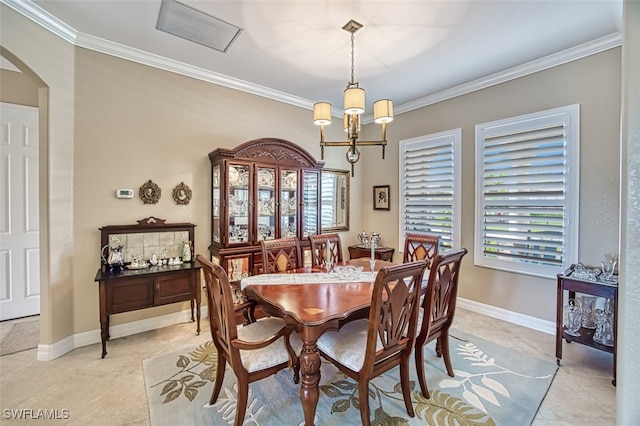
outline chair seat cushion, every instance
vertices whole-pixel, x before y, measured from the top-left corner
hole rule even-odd
[[[347,323],[338,331],[329,331],[323,334],[317,341],[317,346],[320,351],[345,366],[354,371],[360,371],[364,363],[366,350],[368,327],[368,320],[363,319]],[[382,342],[377,337],[376,351],[382,349]]]
[[[274,366],[289,361],[289,356],[286,348],[284,336],[266,347],[254,350],[240,350],[240,355],[243,365],[248,372],[253,372]],[[281,329],[287,325],[285,321],[279,318],[268,317],[247,325],[238,327],[238,339],[247,342],[256,342],[264,340],[275,334]],[[292,333],[290,337],[290,343],[298,357],[302,348],[302,341],[296,333]]]

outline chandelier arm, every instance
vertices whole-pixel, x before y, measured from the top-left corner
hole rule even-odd
[[[345,141],[347,140],[343,141],[325,141],[321,142],[321,146],[333,147],[342,146],[351,146],[351,141]]]

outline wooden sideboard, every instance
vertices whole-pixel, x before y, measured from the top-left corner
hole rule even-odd
[[[371,253],[371,249],[366,247],[362,247],[357,245],[353,245],[348,247],[350,259],[355,259],[365,257],[370,257]],[[375,247],[375,258],[381,260],[392,262],[393,255],[395,250],[394,248],[386,247]]]
[[[110,339],[109,330],[110,315],[179,302],[190,301],[191,307],[191,320],[197,323],[196,333],[200,334],[201,280],[200,265],[193,259],[176,265],[150,266],[138,269],[128,269],[130,262],[125,261],[125,268],[114,271],[103,265],[96,274],[94,281],[99,283],[99,296],[102,351],[102,358],[106,357],[106,341]],[[174,224],[166,224],[163,219],[149,218],[138,221],[138,225],[119,225],[100,228],[102,234],[101,243],[108,244],[114,236],[120,240],[142,241],[145,236],[140,234],[150,234],[154,237],[165,232],[163,240],[169,248],[175,251],[181,242],[171,245],[168,241],[174,236],[183,236],[193,244],[194,230],[195,225],[186,223]],[[155,248],[142,246],[131,250],[145,253]],[[158,248],[162,247],[159,242]]]

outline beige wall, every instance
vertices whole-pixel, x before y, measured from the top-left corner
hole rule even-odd
[[[76,49],[76,110],[74,170],[75,251],[84,261],[74,267],[74,296],[79,302],[74,304],[75,333],[96,328],[97,310],[97,287],[92,281],[99,266],[99,227],[108,224],[134,224],[136,220],[154,215],[170,222],[190,222],[196,224],[195,251],[207,255],[210,242],[210,165],[207,154],[219,147],[232,148],[248,140],[264,137],[277,137],[295,142],[313,154],[319,156],[316,134],[309,111],[223,87],[83,49]],[[144,205],[137,196],[133,199],[115,199],[115,188],[131,188],[137,193],[138,188],[150,178],[161,188],[162,196],[156,205]],[[186,308],[186,304],[169,306],[114,316],[112,325]],[[172,188],[182,181],[193,190],[192,200],[188,206],[176,205],[171,196]]]
[[[579,261],[599,265],[602,255],[607,252],[618,253],[619,202],[620,68],[620,47],[589,57],[397,116],[388,129],[390,147],[387,160],[381,160],[379,153],[369,150],[362,156],[366,165],[363,182],[364,204],[361,218],[364,229],[382,231],[384,244],[398,248],[398,210],[392,208],[391,212],[373,211],[370,193],[372,185],[391,184],[393,206],[398,206],[398,141],[400,140],[462,127],[462,161],[463,165],[462,206],[462,246],[471,250],[464,260],[459,295],[472,300],[550,321],[555,321],[555,297],[556,281],[473,266],[474,246],[475,158],[475,124],[577,103],[581,105],[581,140]],[[374,137],[379,130],[369,126],[367,136]]]
[[[45,165],[41,170],[46,181],[42,214],[47,225],[44,244],[43,321],[42,343],[54,343],[70,335],[98,329],[98,293],[93,279],[99,266],[99,227],[111,224],[132,224],[143,217],[156,216],[171,222],[192,222],[196,224],[196,252],[205,253],[210,240],[209,152],[219,147],[232,147],[258,137],[277,137],[296,142],[319,159],[318,130],[311,122],[311,111],[72,46],[0,4],[3,45],[25,62],[50,87],[48,141],[45,147]],[[550,321],[554,320],[555,281],[473,267],[474,127],[477,123],[574,103],[582,104],[581,242],[580,257],[585,262],[597,262],[604,251],[617,251],[618,166],[620,49],[613,49],[585,59],[401,115],[389,126],[387,160],[381,160],[380,148],[365,147],[351,184],[351,231],[342,234],[344,246],[355,243],[358,231],[381,231],[384,244],[398,249],[398,211],[372,211],[372,185],[391,184],[392,198],[398,199],[398,140],[459,127],[463,128],[463,245],[472,251],[466,258],[460,296]],[[150,178],[162,188],[162,197],[157,205],[145,205],[137,198],[119,201],[114,195],[115,188],[137,188]],[[181,304],[114,316],[113,325],[187,308]],[[194,191],[189,206],[177,206],[171,198],[171,189],[182,181]],[[347,169],[343,148],[326,149],[326,167]],[[338,120],[327,129],[327,140],[343,139]],[[369,125],[364,131],[369,137],[377,137],[378,125]]]
[[[73,242],[74,223],[73,196],[74,88],[74,48],[70,44],[55,36],[40,26],[32,23],[2,4],[0,8],[0,36],[2,47],[20,59],[21,63],[11,60],[24,73],[29,75],[39,89],[38,105],[40,109],[39,125],[40,129],[40,154],[39,167],[41,192],[40,196],[41,288],[41,343],[53,343],[70,336],[74,328],[73,308],[74,302],[74,290],[72,278],[74,265],[82,262],[74,251]]]
[[[37,106],[38,102],[38,94],[37,89],[33,82],[25,75],[21,73],[4,69],[0,69],[0,100],[3,102],[28,106]]]

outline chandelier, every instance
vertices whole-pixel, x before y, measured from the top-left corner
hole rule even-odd
[[[352,19],[341,28],[351,34],[351,79],[344,92],[344,129],[347,134],[347,141],[324,141],[324,126],[331,124],[331,104],[327,102],[319,102],[314,104],[313,119],[315,124],[320,126],[321,159],[324,159],[324,146],[347,146],[346,159],[351,165],[351,176],[354,177],[354,165],[360,158],[360,146],[382,146],[382,159],[385,159],[386,135],[386,125],[393,120],[393,105],[391,100],[383,99],[376,101],[373,106],[375,122],[381,124],[381,139],[374,141],[358,140],[361,127],[361,116],[365,110],[365,90],[359,87],[359,83],[354,81],[354,33],[364,26]]]

